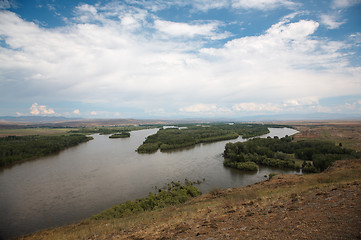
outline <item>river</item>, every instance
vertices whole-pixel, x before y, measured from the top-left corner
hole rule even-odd
[[[270,172],[289,173],[296,173],[295,171],[262,167],[256,172],[250,173],[224,167],[222,153],[227,142],[245,141],[241,136],[237,139],[197,145],[190,148],[165,153],[157,152],[153,154],[139,154],[135,151],[148,135],[156,133],[158,129],[149,129],[147,130],[133,131],[130,138],[109,139],[109,135],[93,135],[93,140],[65,150],[57,154],[22,163],[9,168],[0,170],[0,239],[14,237],[33,232],[38,230],[72,223],[91,216],[113,206],[113,205],[145,196],[151,191],[155,191],[155,187],[161,187],[172,181],[197,180],[206,180],[197,187],[204,193],[214,188],[229,188],[249,185],[263,180]],[[284,128],[270,128],[270,133],[261,137],[293,135],[298,132],[294,129]]]

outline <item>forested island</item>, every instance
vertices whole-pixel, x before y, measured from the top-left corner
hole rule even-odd
[[[147,137],[141,146],[137,148],[138,153],[151,153],[159,150],[164,151],[182,148],[197,145],[195,144],[202,143],[213,142],[238,138],[240,134],[245,138],[257,136],[269,133],[268,127],[284,127],[279,125],[244,124],[238,123],[226,124],[197,125],[187,125],[180,128],[171,128],[161,129],[155,134]]]
[[[245,142],[227,143],[224,152],[224,165],[242,170],[248,170],[252,171],[257,170],[257,164],[273,167],[278,167],[296,169],[302,168],[304,172],[321,172],[331,165],[334,161],[361,157],[361,153],[350,149],[342,148],[342,144],[337,145],[330,141],[312,140],[293,141],[293,137],[286,136],[286,137],[280,139],[277,137],[273,138],[256,138]]]
[[[130,133],[128,132],[123,132],[119,133],[116,133],[108,137],[111,138],[126,138],[130,137]]]
[[[56,153],[62,150],[93,139],[92,137],[88,137],[82,134],[72,134],[68,135],[64,135],[42,136],[37,135],[27,136],[9,136],[0,138],[0,167],[10,165],[23,160],[30,159],[37,157],[45,156],[54,153]]]

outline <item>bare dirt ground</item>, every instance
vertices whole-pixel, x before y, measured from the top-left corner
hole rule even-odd
[[[305,181],[305,176],[287,175],[281,175],[271,180],[246,187],[246,191],[257,192],[266,188],[269,192],[276,191],[280,187],[291,188],[289,194],[274,195],[245,201],[232,199],[226,197],[242,192],[236,189],[221,191],[217,194],[203,196],[203,198],[217,198],[222,201],[221,207],[215,208],[210,207],[198,210],[198,214],[191,218],[176,224],[161,226],[150,226],[125,233],[108,237],[115,239],[361,239],[361,193],[360,180],[349,183],[318,185],[305,191],[293,192],[292,188]],[[361,161],[352,161],[352,167],[360,167]],[[339,166],[335,166],[332,171],[336,171]]]

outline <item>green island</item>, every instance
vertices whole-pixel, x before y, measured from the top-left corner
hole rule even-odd
[[[321,172],[330,166],[334,161],[361,157],[361,153],[350,149],[342,148],[342,144],[336,144],[330,141],[314,140],[309,140],[293,141],[293,137],[286,136],[286,137],[280,139],[276,137],[274,138],[256,138],[245,142],[227,143],[223,155],[225,159],[224,164],[225,166],[235,168],[242,170],[253,171],[257,170],[257,164],[266,166],[296,169],[302,168],[303,172],[313,172],[311,173]]]
[[[130,137],[130,133],[128,132],[123,132],[119,133],[116,133],[108,137],[111,138],[126,138]]]
[[[41,135],[19,136],[9,136],[0,138],[0,167],[6,166],[22,161],[55,153],[65,149],[93,139],[92,137],[88,137],[82,134],[72,134],[68,135]]]
[[[199,125],[185,125],[179,128],[171,128],[161,129],[155,134],[147,137],[141,146],[138,147],[137,152],[140,153],[152,153],[158,150],[165,151],[187,147],[193,146],[199,143],[204,143],[213,142],[238,138],[240,134],[245,138],[253,137],[269,133],[268,127],[285,127],[280,125],[245,124],[239,123],[232,124],[218,123],[219,124]]]

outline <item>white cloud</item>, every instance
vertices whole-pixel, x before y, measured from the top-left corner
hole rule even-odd
[[[216,105],[212,104],[197,104],[193,105],[181,108],[180,109],[181,112],[197,112],[195,113],[204,112],[215,112],[217,109]]]
[[[73,113],[78,115],[79,113],[80,115],[80,110],[79,109],[75,109],[73,112]]]
[[[335,8],[347,8],[357,4],[360,4],[361,2],[361,0],[333,0],[332,5]]]
[[[96,114],[97,116],[97,112],[95,111],[91,111],[90,114],[91,115],[95,116]]]
[[[53,114],[56,112],[52,109],[50,107],[49,109],[44,105],[38,105],[38,103],[34,103],[30,108],[30,114],[33,115],[48,115]]]
[[[319,101],[317,97],[303,97],[305,98],[296,99],[292,99],[286,100],[283,105],[284,106],[286,107],[291,106],[297,106],[314,105],[318,105],[319,103]]]
[[[194,8],[195,8],[202,11],[207,11],[211,9],[218,9],[226,7],[230,6],[229,5],[229,0],[189,0],[190,4],[193,4]]]
[[[139,4],[153,12],[155,12],[169,8],[173,6],[183,7],[187,6],[191,6],[195,10],[204,12],[208,11],[212,9],[232,8],[253,9],[258,9],[264,11],[272,10],[279,7],[285,7],[290,9],[294,9],[302,4],[296,2],[288,0],[251,0],[253,1],[245,0],[180,0],[166,1],[168,0],[148,1],[128,0],[126,1],[135,4]]]
[[[271,28],[267,30],[267,35],[268,33],[270,37],[277,38],[281,40],[295,40],[299,41],[305,39],[316,31],[319,25],[317,22],[310,20],[301,20],[298,22],[286,24],[285,23],[287,22],[280,22],[276,24],[274,24]]]
[[[350,37],[350,39],[353,43],[360,44],[361,42],[361,33],[359,32],[355,32],[357,33],[350,34],[349,39]]]
[[[340,18],[336,15],[330,15],[324,14],[322,15],[321,16],[321,22],[325,25],[326,25],[328,29],[336,29],[340,27],[340,26],[346,22],[345,20],[343,21],[338,21],[338,18]]]
[[[248,9],[253,8],[263,10],[267,10],[282,6],[289,8],[293,8],[300,5],[292,1],[284,0],[251,0],[253,1],[245,0],[232,0],[232,7],[239,8],[243,8]]]
[[[157,30],[172,36],[181,37],[209,36],[213,36],[216,35],[216,31],[218,27],[218,23],[217,22],[205,23],[191,24],[178,22],[173,22],[160,20],[156,20],[154,23]]]
[[[263,104],[251,102],[243,102],[245,103],[240,103],[236,104],[231,108],[236,111],[256,112],[278,112],[282,111],[282,109],[279,105],[271,103],[267,103]]]
[[[231,113],[231,110],[225,107],[219,107],[214,104],[195,104],[189,106],[180,108],[179,111],[181,112],[190,113],[194,113],[199,114],[197,113],[205,114],[220,115],[218,114],[227,115]]]
[[[216,48],[205,47],[219,34],[227,34],[220,31],[223,22],[204,22],[178,23],[161,20],[148,12],[114,6],[113,8],[87,5],[78,8],[78,22],[59,28],[47,29],[21,19],[13,13],[4,10],[0,16],[0,37],[10,48],[0,47],[0,102],[15,98],[31,101],[41,95],[42,99],[50,98],[54,101],[71,101],[114,108],[112,115],[123,108],[131,108],[144,113],[149,109],[158,110],[159,114],[165,115],[169,112],[176,114],[195,113],[231,114],[232,110],[237,112],[252,108],[258,111],[270,109],[277,111],[284,108],[283,104],[302,106],[302,99],[312,96],[317,99],[342,95],[355,95],[361,93],[360,80],[361,69],[351,67],[344,53],[349,46],[340,41],[332,41],[314,36],[320,24],[311,20],[301,20],[293,23],[290,16],[273,25],[262,34],[235,38]],[[177,36],[188,36],[186,40]],[[103,114],[99,110],[97,116]]]

